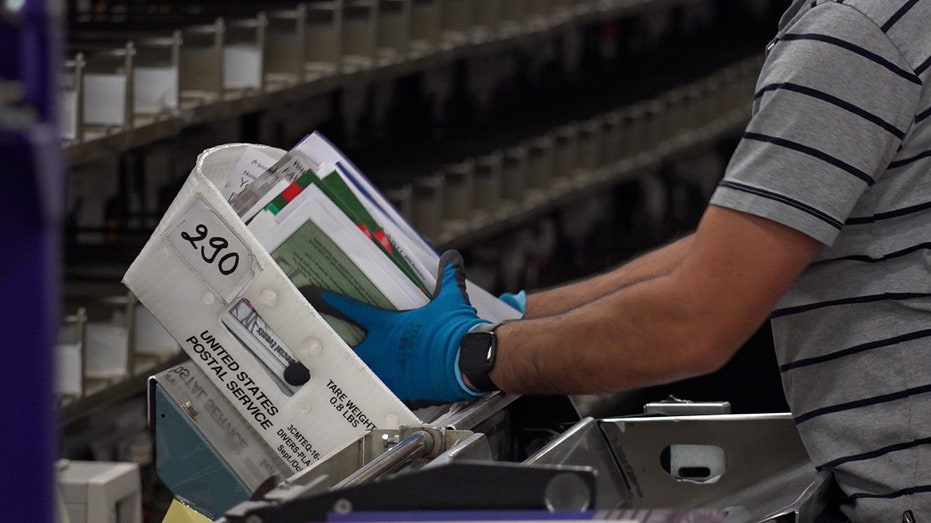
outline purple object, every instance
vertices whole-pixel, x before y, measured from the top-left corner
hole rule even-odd
[[[5,2],[0,9],[0,49],[0,80],[11,80],[20,82],[23,94],[22,102],[36,111],[39,122],[52,123],[57,121],[56,107],[57,89],[56,79],[61,59],[61,40],[63,3],[53,0],[22,0],[22,4],[17,6],[18,2]]]
[[[53,373],[52,359],[59,318],[60,245],[65,186],[56,110],[57,85],[55,81],[59,66],[61,2],[26,0],[20,5],[16,2],[4,2],[0,15],[0,83],[18,85],[18,100],[0,100],[0,165],[4,166],[0,180],[0,220],[3,242],[0,270],[0,381],[3,385],[0,403],[3,420],[0,424],[0,461],[3,465],[1,500],[4,507],[4,520],[49,523],[55,521],[54,466],[57,427],[54,412]]]

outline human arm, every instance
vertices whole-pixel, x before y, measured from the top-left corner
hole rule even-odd
[[[723,364],[768,315],[776,301],[809,263],[822,244],[804,234],[770,220],[715,206],[708,208],[695,234],[674,248],[683,249],[681,259],[656,275],[645,278],[561,314],[504,323],[497,328],[497,358],[489,376],[501,391],[517,393],[576,393],[618,391],[653,385],[711,372]],[[464,334],[481,322],[452,278],[462,279],[461,266],[454,264],[445,269],[444,289],[460,291],[439,295],[457,298],[450,304],[435,299],[427,306],[409,311],[383,311],[331,296],[326,300],[367,330],[366,342],[355,349],[383,379],[392,378],[392,389],[404,398],[447,401],[469,396],[468,388],[457,388],[455,381],[460,381],[458,355]],[[409,385],[441,378],[439,386],[410,394]]]
[[[672,261],[652,276],[646,267],[624,273],[624,267],[612,272],[643,275],[639,282],[617,286],[622,276],[612,282],[617,288],[595,300],[556,315],[507,323],[497,328],[498,355],[490,376],[495,385],[509,393],[576,393],[618,391],[663,383],[711,372],[722,366],[766,318],[778,299],[810,262],[821,244],[806,235],[772,221],[736,211],[712,206],[707,211],[693,236],[670,245],[670,252],[656,251],[660,261]],[[607,275],[594,280],[610,286],[612,281]],[[649,261],[645,258],[634,262],[639,264]]]
[[[543,317],[566,312],[574,308],[607,295],[627,286],[668,273],[677,266],[692,244],[693,236],[689,235],[656,250],[652,251],[608,272],[586,279],[526,295],[526,308],[523,317],[527,319]]]

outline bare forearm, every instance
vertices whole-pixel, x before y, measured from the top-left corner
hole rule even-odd
[[[689,337],[690,326],[696,323],[679,300],[669,299],[676,294],[664,289],[673,285],[666,276],[631,286],[562,314],[503,325],[498,330],[499,354],[491,379],[506,392],[535,393],[591,393],[627,390],[676,380],[711,371],[717,363],[702,360],[703,354]]]
[[[505,392],[536,393],[578,393],[628,390],[711,372],[725,363],[766,318],[776,301],[813,258],[821,244],[801,233],[771,221],[735,211],[711,208],[706,214],[696,235],[670,247],[687,248],[678,260],[667,266],[668,272],[652,277],[647,273],[641,281],[621,287],[597,299],[563,313],[545,317],[507,323],[498,327],[498,356],[490,377]]]
[[[635,259],[616,269],[592,278],[534,293],[528,296],[525,318],[538,318],[562,313],[612,293],[624,287],[668,273],[680,262],[692,241],[691,235]]]

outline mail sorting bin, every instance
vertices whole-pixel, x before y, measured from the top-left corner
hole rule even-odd
[[[443,230],[443,210],[445,186],[445,178],[443,173],[436,173],[416,179],[413,183],[413,198],[412,211],[414,228],[424,237],[435,242]]]
[[[501,184],[502,198],[507,201],[513,202],[522,200],[526,191],[529,166],[528,165],[528,149],[526,145],[521,144],[516,146],[505,148],[502,153],[501,172]]]
[[[162,115],[176,111],[180,104],[179,68],[182,39],[180,30],[158,33],[151,31],[121,31],[100,29],[73,33],[69,39],[71,46],[83,52],[75,54],[75,59],[66,63],[69,72],[64,79],[62,98],[67,101],[67,92],[85,84],[84,74],[90,75],[87,81],[87,100],[97,104],[104,100],[106,104],[114,104],[118,101],[112,97],[113,83],[128,82],[132,90],[125,93],[125,100],[129,114],[122,118],[134,126],[141,126],[156,120]],[[84,65],[85,53],[89,63]],[[92,108],[96,113],[101,108]],[[100,90],[92,93],[91,89]]]
[[[430,52],[440,46],[442,29],[442,6],[440,0],[411,0],[411,49],[418,54]]]
[[[274,10],[267,13],[264,40],[262,62],[265,68],[265,80],[269,86],[286,86],[295,84],[303,80],[303,68],[305,60],[305,21],[307,14],[307,8],[305,4],[300,4],[293,9],[286,9]]]
[[[265,13],[260,13],[252,18],[242,18],[232,19],[227,22],[224,39],[223,56],[223,86],[226,90],[240,94],[246,94],[264,89],[265,85],[266,66],[264,60],[264,52],[267,23],[267,17]]]
[[[613,134],[612,139],[618,155],[617,160],[621,160],[634,157],[644,153],[651,145],[648,135],[649,117],[643,102],[633,105],[624,107],[615,111],[618,121]]]
[[[445,0],[443,5],[442,12],[443,37],[450,42],[456,44],[463,44],[468,42],[471,38],[471,31],[473,26],[475,15],[475,6],[473,0]]]
[[[87,320],[86,310],[82,307],[78,307],[73,314],[66,314],[62,319],[57,333],[54,354],[54,391],[59,404],[64,405],[83,396],[85,392],[85,340],[84,331]]]
[[[156,119],[161,115],[177,110],[180,103],[180,55],[182,40],[180,29],[164,36],[140,38],[135,40],[136,52],[134,59],[134,88],[133,97],[135,120],[137,125]]]
[[[601,115],[598,119],[602,154],[602,159],[605,166],[610,166],[622,159],[627,152],[622,145],[622,126],[623,120],[618,111],[611,111]]]
[[[405,183],[395,187],[390,187],[385,189],[385,196],[388,200],[398,211],[403,218],[408,221],[413,222],[413,183]]]
[[[684,121],[681,126],[687,130],[693,130],[697,129],[703,124],[702,117],[702,112],[707,99],[710,93],[703,89],[701,83],[696,81],[681,87],[684,104],[682,115]]]
[[[601,118],[595,117],[579,123],[578,148],[578,163],[580,167],[589,171],[594,171],[602,167],[604,163],[603,150],[603,144],[601,135],[602,125]]]
[[[502,155],[499,151],[479,157],[475,161],[473,180],[475,195],[474,205],[476,210],[491,212],[497,211],[501,207],[502,193]]]
[[[533,23],[544,26],[549,26],[553,21],[551,17],[553,10],[553,0],[527,0],[527,9],[529,17]]]
[[[639,125],[636,127],[640,130],[635,134],[640,143],[638,145],[637,150],[644,151],[653,149],[662,142],[664,134],[663,124],[665,119],[666,107],[661,98],[657,97],[652,99],[637,103],[640,114]],[[635,137],[633,132],[631,138]]]
[[[369,68],[375,65],[378,47],[378,2],[374,0],[351,0],[344,4],[341,48],[342,52],[342,66],[350,72]]]
[[[475,165],[473,160],[469,159],[444,167],[445,186],[443,198],[444,218],[454,220],[466,220],[473,214],[475,189],[474,182],[474,175]]]
[[[411,5],[409,0],[381,0],[379,6],[379,18],[377,31],[379,60],[390,63],[404,59],[407,55],[411,37]]]
[[[532,138],[528,140],[528,168],[527,187],[534,189],[549,189],[554,181],[553,173],[555,162],[555,137],[548,133],[543,135]]]
[[[225,23],[223,19],[218,19],[212,24],[189,26],[181,30],[184,42],[180,56],[180,84],[182,100],[193,104],[210,103],[222,99],[224,90],[224,53]]]
[[[578,140],[579,132],[578,125],[574,123],[569,123],[558,128],[553,132],[554,138],[554,157],[553,174],[555,179],[571,179],[574,173],[579,167],[579,151]]]
[[[133,98],[134,84],[134,74],[133,61],[136,50],[133,42],[126,42],[121,45],[115,45],[104,42],[77,42],[68,50],[75,55],[81,54],[84,58],[83,73],[80,82],[82,95],[81,99],[84,131],[85,135],[96,135],[107,134],[115,130],[127,130],[133,128],[135,115]]]
[[[527,18],[530,0],[508,0],[510,1],[500,2],[499,12],[500,22],[500,29],[503,34],[510,35],[521,31]]]
[[[304,22],[305,39],[304,44],[304,68],[305,80],[311,80],[335,74],[341,69],[342,55],[341,47],[342,37],[342,9],[334,2],[315,2],[308,5]]]
[[[474,15],[474,19],[475,29],[479,35],[487,38],[495,36],[499,31],[501,27],[501,22],[502,2],[498,0],[475,0]]]

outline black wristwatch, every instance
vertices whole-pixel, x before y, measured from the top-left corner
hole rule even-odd
[[[499,390],[488,376],[495,363],[496,353],[496,337],[494,331],[500,324],[480,324],[469,332],[465,334],[460,344],[459,363],[460,370],[477,392],[490,392]]]

